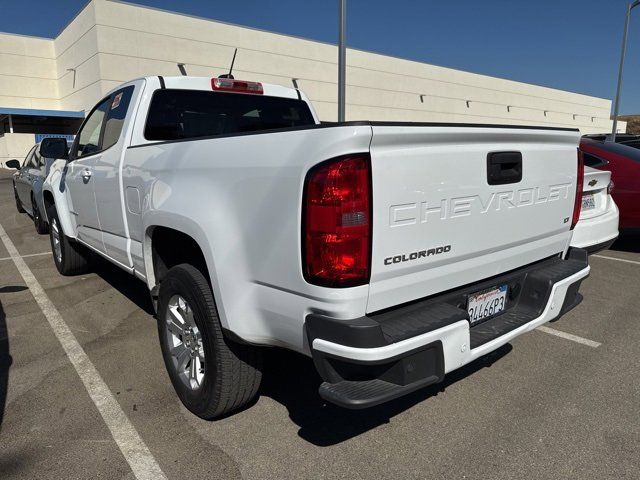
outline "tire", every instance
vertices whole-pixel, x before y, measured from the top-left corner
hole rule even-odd
[[[31,197],[32,207],[32,215],[35,227],[38,234],[44,234],[48,233],[48,224],[43,219],[34,197],[32,193]]]
[[[186,408],[199,417],[209,420],[227,415],[244,407],[256,396],[261,382],[262,355],[258,348],[232,342],[224,337],[210,285],[203,274],[190,264],[181,264],[170,269],[160,285],[158,303],[158,329],[163,358],[171,381],[178,396]],[[172,312],[174,321],[170,321]]]
[[[48,211],[48,215],[50,222],[49,227],[51,248],[57,270],[63,275],[68,276],[80,274],[86,272],[89,266],[89,252],[83,247],[76,242],[69,239],[62,230],[56,210],[53,205]]]
[[[15,186],[15,182],[13,186],[14,188],[14,193],[16,204],[17,211],[20,213],[25,213],[25,211],[19,198],[16,187]]]

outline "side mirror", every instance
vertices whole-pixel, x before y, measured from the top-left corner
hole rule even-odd
[[[68,158],[68,149],[67,140],[63,138],[46,138],[42,140],[40,147],[40,155],[45,158],[62,159]]]
[[[19,161],[15,159],[13,159],[6,161],[5,164],[8,168],[17,169],[15,170],[20,170],[21,166]]]

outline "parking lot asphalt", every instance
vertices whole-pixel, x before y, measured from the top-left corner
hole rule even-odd
[[[640,478],[640,357],[640,238],[622,238],[609,250],[591,257],[591,276],[582,284],[583,303],[558,321],[547,325],[554,332],[567,333],[601,344],[596,347],[541,331],[530,332],[488,356],[447,376],[442,383],[391,403],[363,411],[346,411],[325,403],[316,395],[320,380],[308,358],[278,349],[268,349],[261,395],[250,408],[222,420],[210,422],[200,420],[183,408],[173,391],[162,362],[154,317],[145,284],[105,262],[98,261],[90,274],[67,278],[56,273],[47,236],[37,235],[30,217],[16,212],[10,175],[0,172],[0,224],[69,329],[168,479],[235,479],[366,478],[565,479]],[[0,408],[3,392],[7,393],[0,433],[0,479],[144,478],[132,469],[12,258],[0,241]],[[3,361],[8,350],[12,362]]]

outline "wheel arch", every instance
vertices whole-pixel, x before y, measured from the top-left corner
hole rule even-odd
[[[207,238],[201,228],[193,221],[185,217],[176,218],[172,216],[171,220],[167,219],[156,218],[145,227],[144,233],[143,252],[145,271],[147,284],[155,301],[160,284],[170,268],[181,263],[188,263],[199,269],[208,281],[212,290],[222,325],[226,328],[228,324],[221,299],[221,293],[217,279],[215,265],[211,249]]]
[[[48,224],[48,218],[46,214],[46,209],[47,207],[44,200],[44,191],[42,183],[38,182],[35,186],[35,189],[32,185],[31,193],[34,200],[40,212],[41,218]]]
[[[77,237],[75,226],[75,222],[72,220],[66,193],[66,185],[64,181],[65,168],[66,164],[63,160],[57,160],[52,166],[51,170],[42,187],[42,195],[44,208],[41,214],[44,220],[50,224],[49,215],[49,209],[55,206],[59,222],[63,233],[68,237],[73,238]]]

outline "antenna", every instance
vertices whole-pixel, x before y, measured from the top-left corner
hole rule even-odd
[[[219,76],[218,78],[225,78],[234,79],[234,77],[232,74],[233,67],[234,65],[237,52],[237,48],[235,48],[231,64],[230,69],[228,74],[224,74]]]

